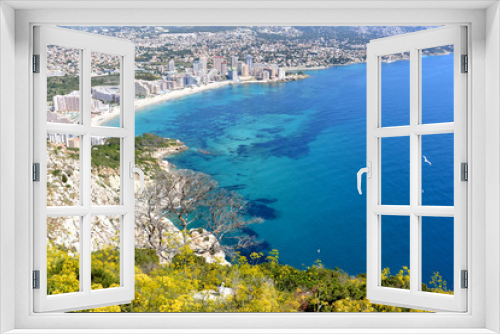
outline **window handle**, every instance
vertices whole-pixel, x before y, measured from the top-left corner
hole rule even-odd
[[[365,173],[367,174],[367,178],[370,179],[371,177],[371,162],[368,162],[367,164],[368,166],[364,168],[361,168],[357,173],[357,188],[360,195],[362,194],[361,187],[362,178],[362,174]]]
[[[140,178],[140,185],[139,194],[142,194],[144,190],[144,173],[140,168],[136,167],[135,166],[134,162],[130,162],[129,167],[130,165],[130,170],[129,168],[130,174],[130,178],[134,179],[134,175],[135,173],[139,174]]]

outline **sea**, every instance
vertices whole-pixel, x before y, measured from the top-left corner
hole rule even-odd
[[[362,196],[356,190],[356,172],[366,165],[366,64],[361,63],[306,72],[310,77],[303,80],[283,83],[254,83],[230,85],[153,105],[136,112],[136,135],[151,133],[183,141],[191,148],[186,152],[166,158],[178,167],[210,174],[223,188],[240,193],[249,203],[248,215],[263,218],[264,224],[252,226],[245,232],[256,236],[262,243],[256,251],[278,250],[280,262],[302,269],[312,266],[319,260],[324,267],[340,269],[352,275],[366,273],[366,201],[364,176]],[[422,205],[453,205],[453,134],[422,136]],[[453,122],[453,53],[446,55],[422,57],[422,123]],[[448,284],[448,288],[453,289],[453,218],[422,218],[422,282],[427,283],[437,271]],[[409,137],[382,139],[382,204],[409,204]],[[382,126],[409,125],[409,60],[382,64]],[[404,266],[409,266],[409,216],[383,216],[382,221],[382,266],[395,274]],[[116,125],[117,120],[111,120],[107,125]],[[201,153],[198,149],[212,153]]]

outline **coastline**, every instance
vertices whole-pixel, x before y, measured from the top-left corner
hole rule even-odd
[[[143,108],[162,102],[170,100],[187,96],[204,91],[223,87],[229,85],[234,84],[234,82],[228,81],[222,82],[217,82],[198,87],[185,88],[178,90],[171,91],[168,93],[142,99],[135,99],[134,104],[135,110]],[[108,113],[94,117],[91,122],[93,126],[99,126],[119,116],[120,114],[120,107],[113,107],[111,111]]]
[[[234,83],[230,81],[224,81],[222,82],[216,82],[201,86],[197,87],[183,88],[184,89],[170,91],[169,93],[164,94],[137,100],[136,98],[134,105],[136,110],[161,102],[182,97],[187,96],[204,91],[223,87]]]
[[[165,94],[149,97],[142,99],[135,99],[134,106],[136,111],[143,108],[162,102],[195,94],[203,91],[215,89],[234,84],[258,83],[262,84],[267,83],[273,83],[277,81],[244,80],[239,82],[226,81],[220,82],[213,82],[203,86],[186,88],[171,91]],[[92,118],[92,126],[99,126],[119,116],[120,114],[120,107],[113,107],[109,113]],[[339,65],[331,65],[333,66],[303,67],[296,67],[286,68],[286,71],[308,71],[329,69],[330,68]],[[358,64],[355,62],[347,64],[341,64],[344,65]]]

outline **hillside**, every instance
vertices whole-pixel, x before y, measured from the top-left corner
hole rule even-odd
[[[366,298],[366,275],[351,276],[339,269],[324,268],[319,260],[309,268],[299,269],[280,263],[278,250],[274,250],[266,254],[253,252],[248,258],[237,253],[231,258],[225,254],[219,241],[211,232],[201,228],[190,228],[185,233],[164,216],[153,217],[163,229],[160,235],[151,232],[151,222],[144,219],[142,214],[152,205],[147,196],[138,196],[136,202],[137,213],[136,222],[136,297],[131,304],[98,308],[86,312],[406,312],[415,310],[372,304]],[[78,246],[80,222],[78,218],[52,218],[48,220],[48,294],[56,294],[78,291],[79,259]],[[92,218],[92,279],[93,289],[107,288],[119,285],[119,219],[115,217],[99,217]],[[76,205],[79,201],[79,149],[48,142],[48,154],[47,205]],[[113,204],[119,199],[118,141],[110,140],[101,145],[94,145],[92,152],[92,202],[98,204]],[[165,170],[161,161],[165,155],[181,152],[188,149],[181,141],[145,134],[136,138],[136,163],[147,171],[146,190],[151,191],[155,188],[154,170]],[[409,268],[402,268],[394,275],[386,268],[382,273],[382,285],[409,290]],[[423,290],[451,294],[441,276],[437,272],[428,286],[423,284]],[[150,246],[162,242],[168,243],[158,250]],[[176,170],[166,170],[168,175]]]

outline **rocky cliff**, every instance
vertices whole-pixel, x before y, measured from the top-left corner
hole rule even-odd
[[[81,190],[79,149],[75,148],[69,148],[65,145],[47,142],[47,206],[79,206]],[[170,262],[183,246],[188,245],[197,256],[204,258],[206,262],[230,265],[225,259],[226,256],[215,236],[202,228],[190,230],[186,236],[169,220],[164,217],[158,217],[167,235],[168,244],[159,256],[165,262]],[[120,201],[120,180],[119,169],[99,165],[92,168],[91,183],[91,199],[92,205],[118,205]],[[177,140],[148,135],[147,137],[139,137],[136,154],[143,163],[157,164],[164,167],[162,160],[167,155],[178,153],[188,149],[185,144]],[[52,244],[66,248],[71,253],[77,253],[79,248],[80,227],[82,222],[80,217],[57,217],[47,219],[48,239]],[[91,221],[91,238],[93,251],[105,248],[119,249],[120,221],[120,216],[92,216]],[[150,248],[153,238],[158,238],[148,230],[144,221],[136,219],[135,240],[136,248]],[[136,201],[136,206],[142,207],[148,204],[139,197]],[[152,148],[153,143],[159,146]]]

